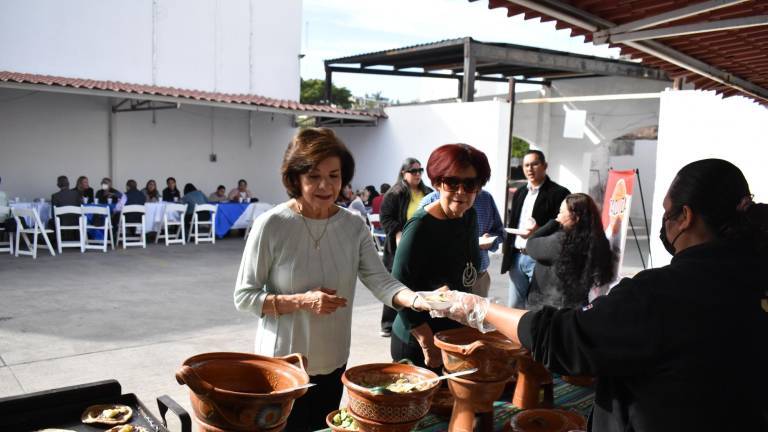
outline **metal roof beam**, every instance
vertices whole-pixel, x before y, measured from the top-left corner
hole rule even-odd
[[[719,69],[697,59],[682,53],[656,41],[624,42],[627,46],[646,53],[668,62],[739,90],[754,97],[768,101],[768,89]],[[589,13],[570,5],[557,0],[507,0],[508,2],[522,6],[592,32],[602,29],[615,27],[615,23]]]
[[[736,18],[715,21],[696,23],[641,31],[613,34],[597,40],[593,40],[595,44],[610,43],[619,43],[679,36],[716,31],[730,30],[751,27],[768,25],[768,15],[760,15],[760,16]]]
[[[330,66],[326,68],[332,72],[352,73],[395,76],[420,77],[450,79],[462,79],[464,75],[454,74],[445,74],[426,72],[419,72],[395,70],[370,69],[366,68],[354,68],[334,66]],[[474,80],[483,81],[487,81],[508,83],[508,79],[500,77],[490,77],[477,75]],[[519,83],[532,84],[549,85],[549,81],[545,81],[526,79],[515,79]]]
[[[719,9],[743,3],[752,0],[712,0],[691,5],[678,9],[627,23],[609,28],[605,30],[594,32],[593,37],[596,43],[602,43],[598,41],[605,41],[609,35],[631,32],[686,18]]]
[[[473,52],[479,61],[494,61],[513,64],[519,66],[550,69],[587,74],[610,75],[667,80],[668,78],[664,72],[637,64],[627,63],[618,63],[614,61],[605,61],[595,58],[591,59],[543,52],[536,52],[508,47],[500,47],[485,45],[474,45]]]

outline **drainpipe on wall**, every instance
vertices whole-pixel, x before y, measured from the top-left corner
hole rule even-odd
[[[112,108],[116,102],[114,98],[107,98],[108,110],[108,146],[107,150],[108,162],[108,177],[112,179],[115,182],[114,174],[116,170],[115,163],[115,144],[116,122],[116,114]]]

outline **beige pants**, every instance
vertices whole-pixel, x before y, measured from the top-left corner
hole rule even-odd
[[[483,297],[487,297],[489,292],[491,280],[488,272],[484,270],[478,277],[471,291],[472,294],[478,295]]]

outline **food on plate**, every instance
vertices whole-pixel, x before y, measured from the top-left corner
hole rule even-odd
[[[129,425],[124,425],[116,426],[107,430],[106,432],[149,432],[147,429],[140,426],[136,426],[128,424]]]
[[[447,293],[443,292],[438,292],[436,293],[430,294],[426,296],[425,295],[425,300],[429,302],[445,302],[449,301],[449,299]]]
[[[346,430],[357,431],[358,427],[355,421],[349,414],[346,409],[342,408],[338,413],[333,416],[332,422],[334,426],[342,428]]]
[[[108,404],[103,405],[95,405],[87,408],[81,417],[81,422],[88,424],[97,423],[95,424],[114,425],[120,425],[128,422],[132,415],[132,409],[126,405]]]

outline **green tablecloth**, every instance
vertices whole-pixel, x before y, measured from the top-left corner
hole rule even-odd
[[[593,388],[581,387],[571,385],[561,380],[559,377],[555,376],[554,385],[554,400],[556,408],[569,409],[574,410],[580,413],[586,417],[591,411],[594,398],[594,392]],[[514,415],[521,411],[511,403],[511,395],[505,394],[502,399],[494,403],[494,431],[501,431]],[[449,418],[429,414],[422,419],[414,430],[414,432],[442,432],[447,431]],[[323,432],[331,430],[329,429],[322,429]]]

